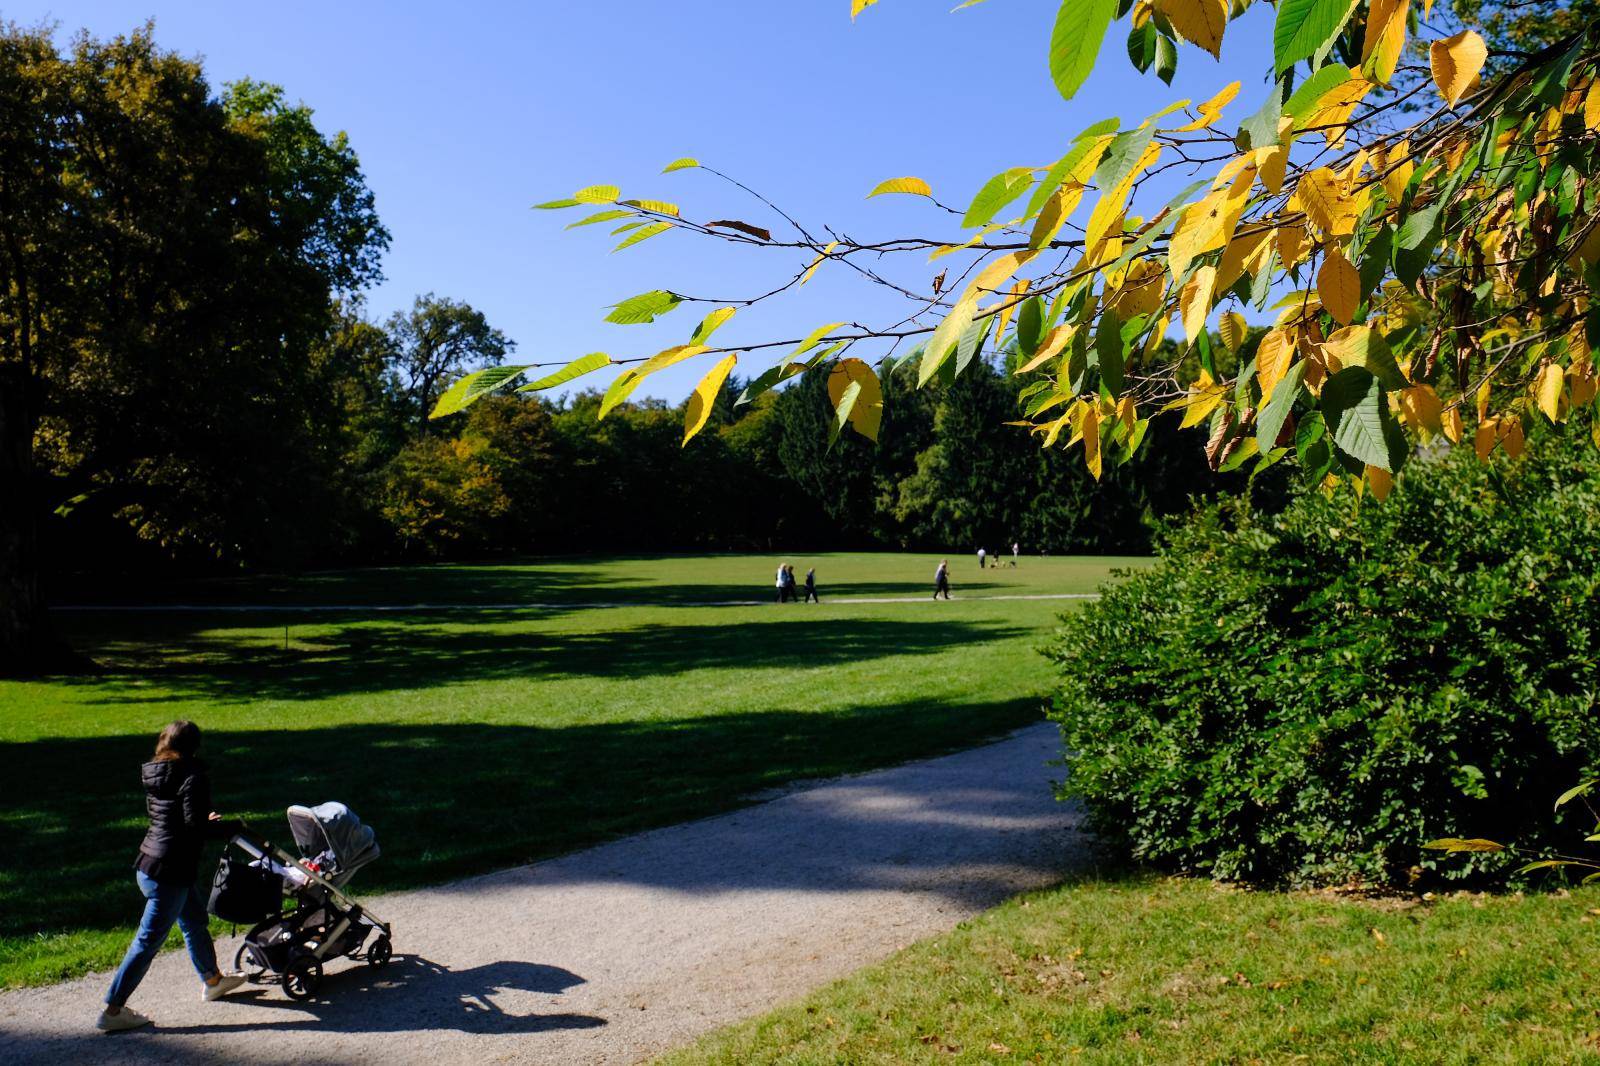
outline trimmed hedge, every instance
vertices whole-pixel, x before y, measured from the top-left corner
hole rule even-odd
[[[1484,836],[1548,851],[1575,838],[1552,813],[1554,797],[1600,765],[1599,669],[1594,658],[1600,619],[1600,460],[1551,440],[1537,457],[1479,463],[1467,449],[1409,467],[1387,502],[1356,498],[1349,488],[1305,494],[1276,516],[1239,518],[1224,506],[1207,508],[1169,534],[1156,567],[1131,575],[1081,612],[1066,616],[1048,653],[1063,672],[1051,715],[1061,725],[1070,768],[1061,793],[1085,801],[1095,828],[1141,862],[1261,885],[1358,881],[1391,884],[1470,877],[1505,868],[1503,856],[1443,856],[1419,846],[1441,836]]]

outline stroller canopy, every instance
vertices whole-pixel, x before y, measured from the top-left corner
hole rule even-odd
[[[339,884],[361,867],[376,859],[380,853],[373,829],[365,825],[345,804],[331,801],[313,807],[291,806],[286,811],[293,836],[303,855],[312,858],[325,851],[331,853],[338,868]]]

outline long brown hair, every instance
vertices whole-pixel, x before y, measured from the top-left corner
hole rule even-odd
[[[153,757],[153,761],[167,761],[194,756],[199,747],[201,737],[199,727],[192,722],[185,720],[177,720],[166,725],[159,735]]]

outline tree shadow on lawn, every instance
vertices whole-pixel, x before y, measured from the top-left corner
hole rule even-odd
[[[584,559],[584,563],[410,566],[316,573],[165,580],[157,583],[136,579],[106,579],[69,575],[57,580],[49,592],[53,603],[60,605],[298,605],[396,606],[430,604],[503,606],[517,604],[577,607],[592,605],[685,606],[773,600],[772,568],[740,557],[728,561],[736,581],[661,583],[648,571],[618,572],[605,568],[616,559]],[[829,598],[932,596],[932,566],[925,580],[861,580],[830,582],[825,569],[819,574],[821,594]],[[953,584],[956,594],[1025,590],[1016,585],[957,575]],[[669,568],[675,560],[662,559],[662,565]]]
[[[746,804],[755,793],[795,780],[834,777],[968,746],[1040,717],[1039,699],[973,704],[888,703],[832,712],[798,709],[549,728],[493,724],[365,725],[251,732],[207,731],[206,746],[218,810],[248,819],[257,831],[286,845],[285,806],[339,799],[376,826],[384,858],[361,872],[356,891],[413,887],[522,864],[639,831],[692,819]],[[78,929],[123,929],[137,917],[140,901],[130,870],[143,828],[137,766],[148,757],[151,737],[141,734],[0,744],[0,764],[8,767],[8,801],[0,813],[0,937]],[[951,795],[956,805],[991,801],[970,790]],[[938,845],[926,856],[906,856],[907,863],[938,860]]]
[[[609,678],[635,679],[668,676],[699,669],[821,668],[899,656],[929,656],[957,647],[1008,641],[1033,634],[1030,628],[992,622],[920,619],[780,617],[737,625],[650,624],[586,632],[558,632],[505,620],[483,621],[475,616],[470,623],[373,621],[330,627],[325,623],[292,636],[286,650],[272,628],[195,633],[179,619],[142,627],[136,636],[84,641],[84,650],[118,664],[141,663],[139,670],[111,668],[109,674],[61,679],[62,683],[94,690],[84,703],[106,705],[161,703],[177,697],[201,697],[218,701],[295,700],[512,679]]]

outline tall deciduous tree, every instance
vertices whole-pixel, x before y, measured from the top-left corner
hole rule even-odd
[[[410,311],[394,313],[387,326],[396,349],[394,366],[401,390],[414,414],[418,435],[426,434],[429,415],[448,383],[472,367],[499,365],[516,346],[504,333],[490,325],[483,313],[464,303],[430,293],[416,297]]]
[[[157,49],[149,27],[106,42],[80,35],[64,56],[48,32],[5,26],[0,38],[0,480],[0,671],[17,672],[48,665],[51,642],[38,579],[37,520],[60,503],[101,509],[168,550],[239,559],[293,537],[292,517],[330,458],[315,411],[326,404],[327,383],[316,374],[311,350],[331,321],[336,294],[373,280],[387,239],[348,143],[319,134],[308,111],[272,87],[246,82],[215,96],[197,63]]]

